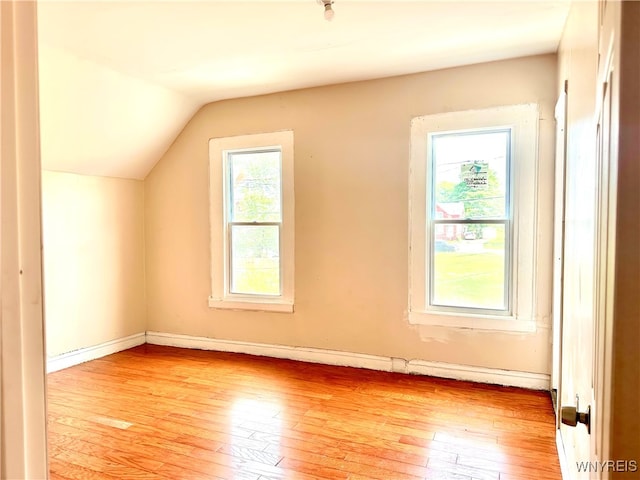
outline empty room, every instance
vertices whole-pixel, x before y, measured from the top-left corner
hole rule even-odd
[[[640,166],[640,1],[369,1],[357,0],[221,1],[4,1],[0,2],[2,49],[1,268],[0,474],[2,479],[381,479],[526,480],[636,478],[640,472],[640,299]]]

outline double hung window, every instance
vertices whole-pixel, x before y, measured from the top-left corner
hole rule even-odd
[[[411,323],[486,329],[519,330],[527,331],[535,328],[533,297],[535,292],[535,243],[537,187],[537,133],[538,111],[536,105],[518,105],[488,109],[431,115],[415,118],[412,123],[410,184],[410,272],[409,319]]]
[[[293,312],[293,133],[288,131],[213,139],[210,142],[210,191],[212,255],[212,294],[209,299],[209,306],[216,308],[222,308]]]
[[[471,312],[498,313],[510,313],[510,272],[512,236],[511,194],[511,128],[500,128],[487,130],[469,130],[429,134],[430,163],[427,176],[429,195],[428,226],[430,248],[428,265],[429,273],[429,304],[445,311],[452,309],[467,309]]]
[[[280,238],[282,227],[281,180],[281,147],[272,147],[267,149],[226,151],[226,180],[228,184],[225,201],[227,207],[225,227],[227,234],[228,289],[231,294],[275,296],[281,295],[282,289],[281,283]]]

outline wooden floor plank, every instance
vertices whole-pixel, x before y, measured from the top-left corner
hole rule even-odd
[[[447,479],[452,480],[561,479],[555,444],[554,416],[548,393],[418,376],[413,376],[226,353],[144,345],[48,375],[49,452],[52,480],[119,479],[197,480],[202,479],[263,480],[381,479],[385,480]]]

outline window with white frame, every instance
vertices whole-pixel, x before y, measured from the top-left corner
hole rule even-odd
[[[511,127],[496,129],[475,129],[429,134],[428,196],[427,227],[430,247],[427,263],[430,289],[428,293],[430,306],[440,308],[444,311],[464,309],[473,312],[508,314],[511,306],[510,273],[512,234],[511,183]]]
[[[535,223],[537,188],[537,132],[538,110],[536,105],[519,105],[432,115],[415,118],[412,123],[410,218],[411,225],[409,322],[413,323],[471,328],[527,331],[534,328],[533,300],[535,280]]]
[[[209,307],[254,310],[293,312],[293,270],[294,266],[293,249],[294,230],[293,179],[293,131],[283,131],[270,133],[210,139],[210,201],[212,264],[211,269],[212,293],[209,299]]]

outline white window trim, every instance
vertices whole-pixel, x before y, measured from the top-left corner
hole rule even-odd
[[[209,139],[210,215],[211,249],[211,294],[208,300],[209,307],[219,309],[259,311],[292,313],[294,309],[294,188],[293,160],[294,152],[293,131],[288,130],[276,132]],[[281,275],[282,291],[280,296],[266,295],[231,294],[229,288],[227,247],[228,237],[225,226],[226,164],[226,152],[231,150],[271,148],[280,148],[282,152],[282,210],[281,249]]]
[[[531,332],[535,331],[536,249],[536,240],[538,177],[538,126],[539,112],[537,104],[526,104],[430,115],[413,118],[411,125],[411,144],[409,208],[410,212],[409,295],[408,322],[414,324],[475,329]],[[489,128],[513,127],[512,173],[513,177],[513,236],[511,272],[511,314],[477,314],[464,312],[442,311],[428,305],[429,270],[427,265],[430,239],[427,230],[428,194],[428,137],[430,133]]]

